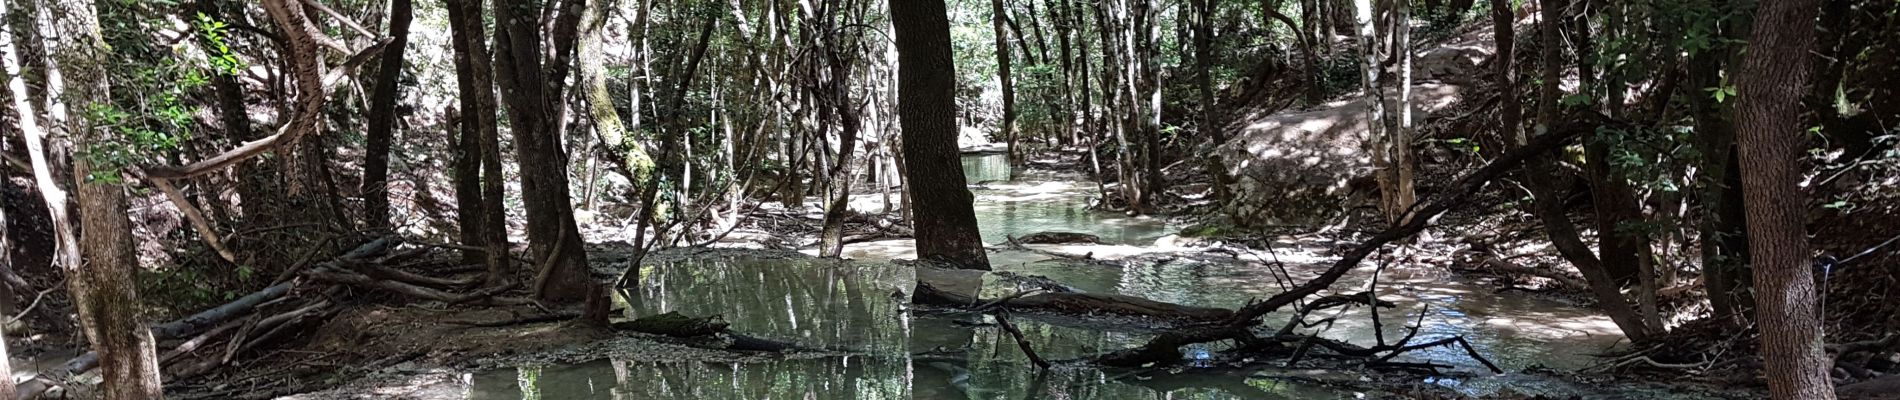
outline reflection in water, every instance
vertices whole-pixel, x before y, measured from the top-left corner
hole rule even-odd
[[[1002,243],[1012,237],[1047,231],[1083,232],[1098,235],[1107,243],[1139,245],[1146,245],[1174,231],[1164,220],[1145,217],[1131,217],[1089,210],[1089,199],[1096,195],[1096,187],[1081,181],[1039,172],[1030,173],[1028,178],[1019,180],[1013,177],[1005,154],[967,156],[962,159],[965,172],[976,196],[975,209],[980,231],[985,242]]]
[[[890,266],[816,260],[737,260],[712,259],[680,261],[643,266],[638,281],[637,298],[629,299],[631,318],[676,311],[689,316],[722,315],[735,332],[823,349],[840,349],[884,355],[906,354],[907,318],[900,308],[909,298],[893,294],[910,291],[915,281],[909,269]]]
[[[538,384],[548,399],[595,399],[608,400],[665,399],[911,399],[907,365],[859,357],[831,358],[787,360],[768,363],[647,362],[620,360],[602,360],[584,364],[546,368]],[[510,374],[526,375],[528,370],[519,372],[503,370],[476,375],[473,400],[527,399],[528,388],[519,388],[524,397],[513,397],[515,389],[506,387],[510,381],[528,382],[524,379],[507,379]]]
[[[1006,154],[986,154],[961,157],[962,165],[967,182],[972,185],[979,185],[992,182],[1008,181],[1012,179],[1011,168]]]
[[[690,316],[723,315],[734,331],[854,355],[739,363],[603,360],[595,363],[488,371],[475,376],[473,398],[480,399],[754,399],[1312,399],[1355,398],[1357,393],[1263,377],[1300,375],[1303,371],[1221,372],[1197,370],[1126,379],[1124,373],[1070,366],[1039,373],[1004,332],[977,317],[912,315],[904,306],[915,279],[911,269],[876,262],[705,259],[642,265],[638,287],[627,300],[630,317],[677,311]],[[1537,366],[1574,370],[1622,338],[1612,323],[1591,311],[1519,293],[1497,293],[1438,272],[1393,270],[1380,277],[1379,298],[1399,305],[1382,311],[1387,338],[1398,338],[1423,314],[1419,342],[1460,335],[1509,372]],[[1004,155],[964,157],[964,166],[978,196],[976,212],[985,241],[993,243],[1039,230],[1093,233],[1114,244],[1145,246],[1174,229],[1162,221],[1089,211],[1084,204],[1095,188],[1041,176],[1013,182]],[[1093,264],[1036,262],[1047,257],[1019,251],[1001,251],[990,255],[998,269],[1053,278],[1085,292],[1124,294],[1190,305],[1228,308],[1281,291],[1264,263],[1189,261],[1142,263],[1122,270]],[[1140,345],[1150,333],[1063,325],[1025,315],[1012,320],[1046,359],[1072,359]],[[1534,375],[1514,374],[1428,380],[1472,394],[1489,394],[1505,388],[1564,397],[1582,394],[1616,397],[1611,388],[1583,387]],[[1367,346],[1376,341],[1366,308],[1345,310],[1323,336]],[[1399,359],[1450,364],[1465,372],[1482,370],[1460,350],[1437,347]],[[1295,281],[1309,279],[1330,258],[1309,250],[1294,255],[1281,248]],[[1329,294],[1364,291],[1371,272],[1361,268],[1340,281]],[[992,277],[983,290],[992,297],[1016,292]],[[856,256],[898,253],[860,244],[852,252]],[[1288,314],[1266,316],[1271,328],[1286,322]],[[1188,351],[1204,355],[1221,344]],[[1097,250],[1128,249],[1132,246],[1097,246]]]

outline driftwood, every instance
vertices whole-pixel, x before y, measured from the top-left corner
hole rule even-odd
[[[1172,363],[1181,360],[1180,346],[1232,339],[1240,340],[1251,336],[1250,330],[1258,318],[1326,289],[1378,249],[1389,243],[1417,234],[1438,217],[1490,182],[1500,178],[1530,160],[1560,147],[1582,132],[1594,130],[1594,126],[1583,124],[1570,124],[1539,137],[1526,145],[1510,151],[1478,170],[1455,181],[1442,192],[1408,210],[1399,220],[1404,222],[1384,231],[1355,246],[1317,278],[1262,301],[1249,303],[1221,324],[1182,328],[1158,335],[1142,346],[1101,355],[1095,359],[1100,364],[1115,366],[1138,366],[1151,363]]]

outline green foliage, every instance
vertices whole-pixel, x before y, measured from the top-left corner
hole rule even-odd
[[[232,50],[226,40],[225,34],[228,30],[228,25],[222,21],[215,20],[203,13],[198,13],[195,25],[208,46],[205,50],[208,54],[209,61],[216,72],[234,76],[244,69],[245,65]]]

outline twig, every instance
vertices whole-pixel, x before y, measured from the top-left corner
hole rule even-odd
[[[35,296],[28,306],[7,321],[7,324],[15,323],[23,318],[35,309],[39,305],[46,294],[59,288],[60,287],[56,285],[40,291]]]
[[[992,314],[1002,328],[1013,337],[1018,345],[1027,357],[1041,370],[1048,370],[1051,364],[1038,355],[1033,349],[1020,330],[1007,320],[1007,311]]]
[[[1376,361],[1382,363],[1402,353],[1423,349],[1454,344],[1460,345],[1467,353],[1471,357],[1482,364],[1494,373],[1502,374],[1505,372],[1475,350],[1463,336],[1453,336],[1453,337],[1420,344],[1401,347]]]

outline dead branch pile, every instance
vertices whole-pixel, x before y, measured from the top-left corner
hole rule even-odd
[[[263,350],[295,340],[338,313],[354,293],[389,293],[416,300],[457,304],[483,302],[494,304],[525,304],[527,300],[502,296],[519,285],[479,288],[481,269],[439,270],[430,272],[440,275],[463,275],[448,277],[435,276],[411,270],[431,262],[410,262],[429,255],[436,246],[424,246],[397,251],[403,240],[393,237],[372,239],[335,258],[289,273],[268,287],[219,306],[173,321],[150,327],[152,335],[160,343],[159,360],[169,381],[194,378]],[[41,373],[19,385],[21,399],[32,399],[65,385],[69,379],[98,367],[98,355],[89,352]]]

